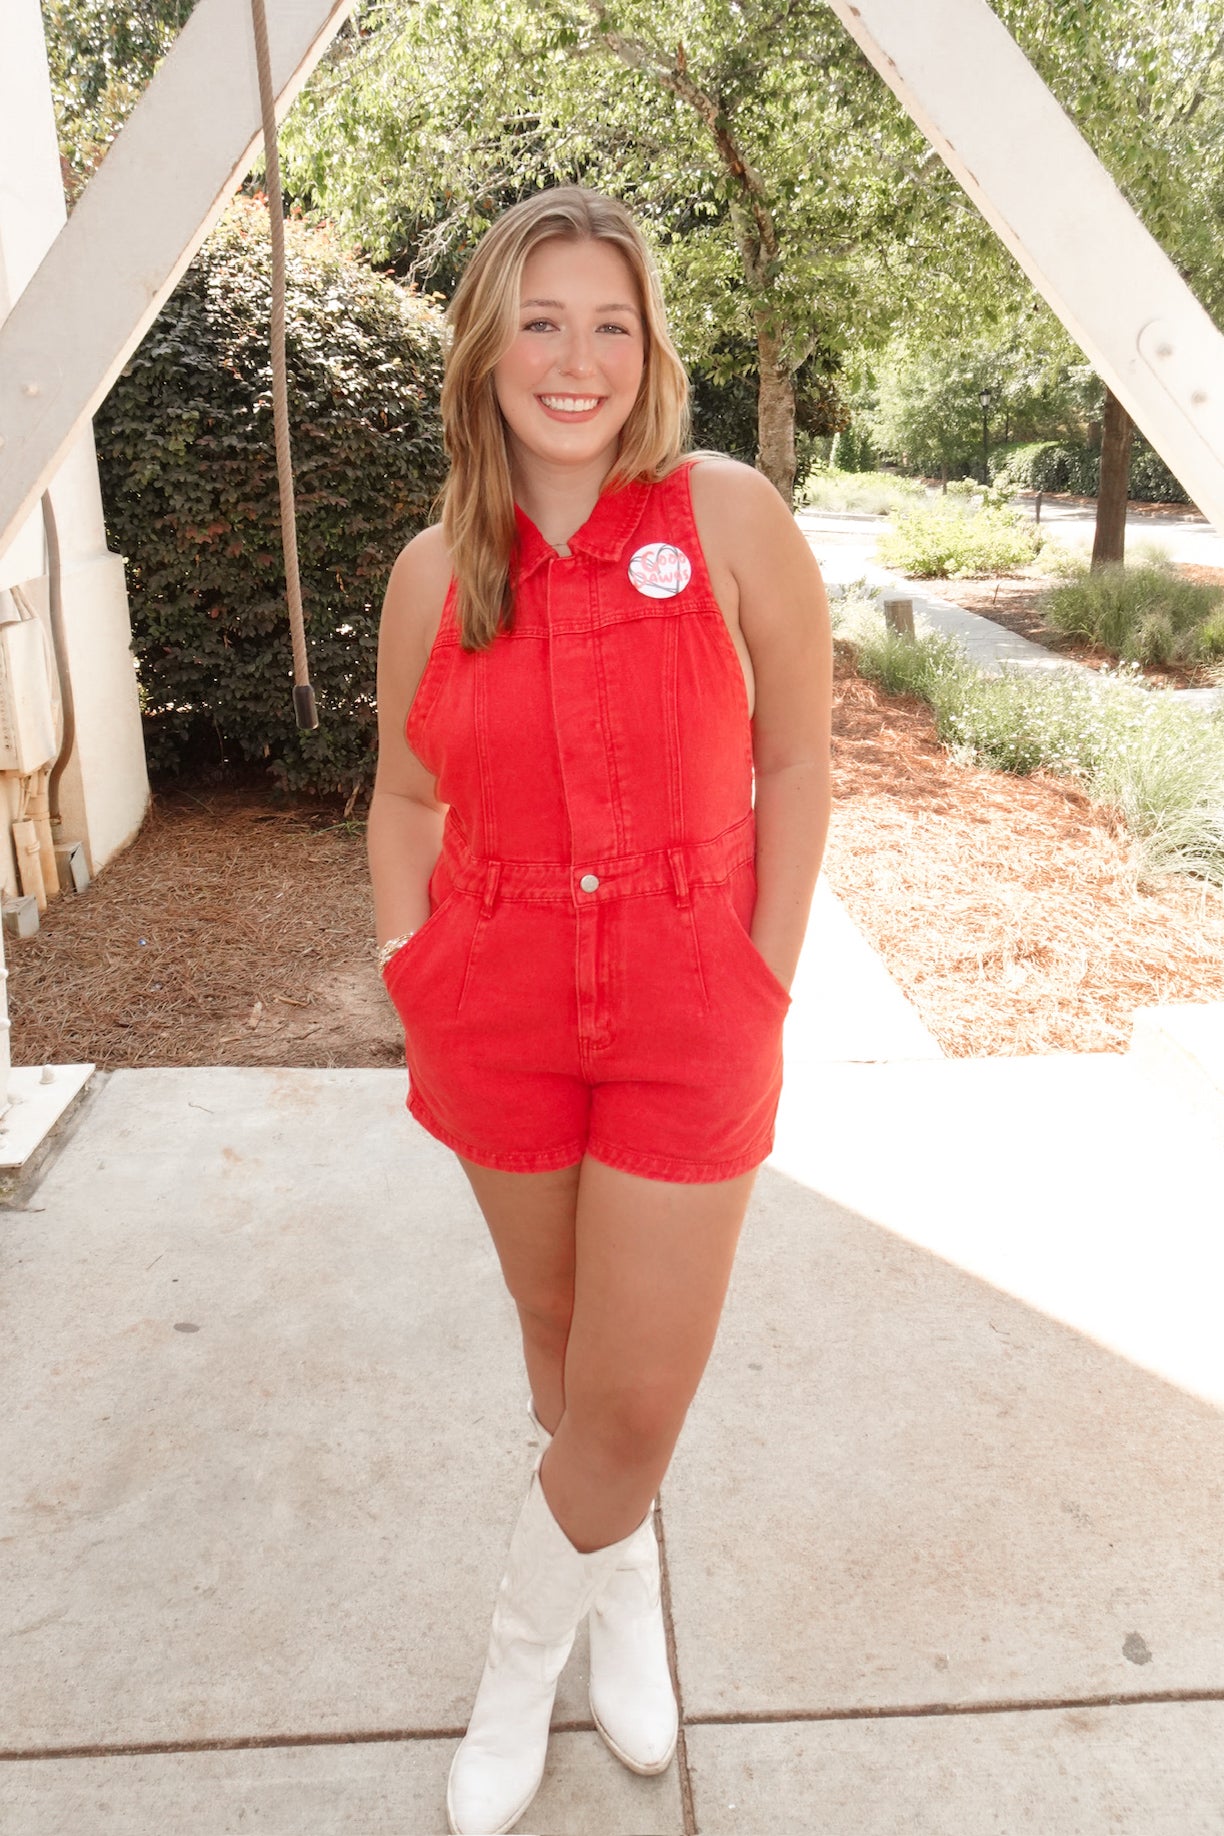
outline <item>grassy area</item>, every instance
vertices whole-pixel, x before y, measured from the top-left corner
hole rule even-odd
[[[1162,692],[1140,688],[1121,673],[1099,672],[1089,676],[1066,667],[1038,673],[1011,666],[994,676],[976,667],[955,639],[927,630],[910,639],[887,630],[877,598],[861,582],[831,596],[835,635],[853,645],[858,671],[891,692],[917,695],[931,706],[939,737],[955,756],[1006,771],[1026,773],[1041,769],[1076,779],[1091,799],[1118,812],[1138,843],[1145,873],[1192,873],[1224,885],[1224,712],[1191,708]]]
[[[890,516],[921,505],[926,499],[926,487],[921,479],[908,478],[887,472],[855,473],[825,467],[813,469],[798,495],[803,507],[832,513],[841,511]]]

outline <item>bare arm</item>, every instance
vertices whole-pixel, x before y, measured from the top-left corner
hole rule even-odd
[[[440,851],[446,806],[437,801],[434,777],[409,748],[403,728],[436,634],[450,575],[449,558],[438,527],[428,529],[409,543],[396,560],[387,586],[380,623],[377,671],[378,761],[367,826],[367,849],[374,901],[376,938],[379,944],[419,928],[429,915],[428,881]]]
[[[752,926],[753,941],[783,985],[789,987],[796,969],[826,841],[831,809],[832,638],[828,602],[820,569],[790,510],[771,483],[752,468],[730,460],[702,460],[693,471],[694,506],[702,511],[702,538],[716,583],[729,582],[737,600],[739,627],[750,653],[755,681],[753,736],[755,785],[757,901]]]

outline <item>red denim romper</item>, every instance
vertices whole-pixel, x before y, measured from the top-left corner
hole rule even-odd
[[[406,738],[447,806],[441,850],[430,880],[431,916],[385,968],[386,986],[405,1028],[409,1111],[436,1138],[479,1165],[529,1173],[576,1164],[585,1154],[637,1175],[673,1182],[722,1181],[755,1167],[770,1153],[782,1077],[782,1029],[791,998],[748,934],[756,898],[751,728],[743,667],[712,589],[693,518],[689,460],[658,484],[639,482],[603,494],[562,558],[519,508],[513,628],[476,653],[460,648],[452,579],[433,646],[406,719]]]

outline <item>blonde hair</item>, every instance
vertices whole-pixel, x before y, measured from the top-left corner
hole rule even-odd
[[[552,239],[610,241],[624,256],[635,278],[645,320],[645,362],[639,394],[620,435],[617,459],[603,489],[612,489],[637,479],[657,480],[673,470],[686,448],[689,430],[688,379],[667,329],[664,303],[655,263],[636,223],[621,202],[576,185],[547,189],[511,207],[486,231],[466,267],[446,313],[450,335],[441,394],[442,432],[451,467],[442,494],[442,523],[457,583],[460,642],[468,651],[484,648],[513,623],[511,568],[517,536],[505,425],[495,393],[493,369],[516,334],[524,260],[539,243]]]

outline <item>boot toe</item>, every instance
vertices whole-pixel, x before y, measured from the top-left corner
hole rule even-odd
[[[511,1830],[527,1809],[538,1791],[542,1774],[534,1776],[520,1761],[496,1759],[485,1753],[464,1753],[462,1743],[452,1763],[447,1790],[447,1812],[451,1836],[499,1836]]]
[[[675,1699],[669,1688],[665,1696],[662,1692],[639,1691],[632,1701],[600,1702],[593,1690],[590,1696],[591,1713],[597,1730],[615,1756],[632,1771],[646,1776],[661,1772],[671,1763],[678,1737],[678,1714]]]

